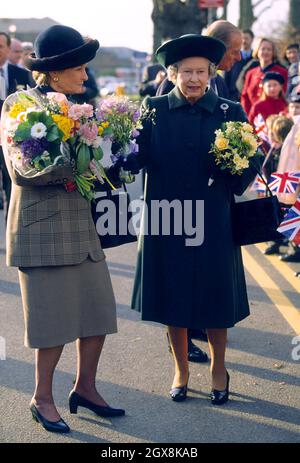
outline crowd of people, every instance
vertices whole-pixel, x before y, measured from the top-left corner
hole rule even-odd
[[[241,176],[228,176],[218,169],[209,153],[216,134],[226,120],[247,123],[246,113],[261,138],[265,155],[264,169],[266,175],[281,169],[299,170],[299,150],[295,140],[295,128],[300,125],[297,75],[295,71],[299,58],[294,46],[287,47],[286,57],[290,63],[289,67],[280,64],[274,41],[267,38],[259,39],[256,51],[252,51],[253,32],[240,30],[227,21],[220,20],[210,24],[205,35],[190,34],[165,42],[156,52],[157,64],[148,67],[140,95],[151,95],[144,103],[145,114],[155,112],[155,121],[145,117],[138,139],[139,151],[129,156],[116,166],[134,173],[147,169],[147,184],[144,195],[146,205],[153,200],[205,200],[205,241],[196,248],[185,246],[185,234],[168,236],[141,234],[131,308],[140,312],[142,319],[166,324],[175,370],[169,397],[175,402],[185,401],[188,392],[189,370],[188,361],[207,362],[208,356],[191,342],[195,334],[208,340],[211,358],[211,404],[222,405],[228,401],[230,377],[225,364],[227,330],[250,315],[241,250],[234,238],[231,223],[231,206],[235,195],[242,195],[255,179],[261,157],[254,154]],[[65,344],[77,340],[78,368],[75,384],[69,396],[70,413],[77,413],[78,406],[88,408],[100,416],[123,416],[125,409],[110,407],[97,390],[95,382],[98,364],[106,336],[117,331],[115,298],[103,250],[92,218],[90,204],[77,190],[68,191],[62,186],[74,177],[73,166],[57,166],[57,170],[28,179],[14,167],[8,138],[3,137],[2,169],[12,183],[11,200],[7,220],[7,264],[18,268],[25,322],[25,345],[36,350],[36,387],[30,405],[32,417],[50,432],[68,433],[71,429],[61,417],[54,403],[52,388],[53,375]],[[74,28],[58,25],[41,32],[35,41],[34,52],[23,58],[25,70],[17,59],[22,60],[20,43],[12,41],[6,33],[0,31],[0,82],[2,114],[1,119],[1,135],[5,134],[8,115],[14,103],[14,93],[20,90],[29,96],[36,95],[40,101],[47,92],[60,92],[74,102],[88,102],[97,95],[95,85],[86,86],[95,78],[86,65],[94,58],[99,46],[98,41],[84,38]],[[281,198],[283,205],[292,206],[293,198]],[[35,90],[26,90],[32,83],[31,71],[37,84]],[[284,243],[271,243],[274,253]],[[9,64],[11,50],[16,64]],[[210,185],[211,175],[217,179]]]

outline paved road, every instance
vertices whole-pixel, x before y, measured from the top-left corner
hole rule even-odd
[[[189,399],[184,403],[174,403],[167,397],[173,371],[171,355],[167,352],[165,329],[157,324],[139,322],[137,314],[129,309],[130,296],[133,283],[136,254],[136,243],[106,252],[118,304],[119,333],[108,338],[105,346],[97,379],[99,389],[109,403],[126,408],[126,417],[111,420],[99,418],[82,408],[79,414],[70,416],[67,407],[67,397],[72,385],[76,365],[75,344],[67,345],[57,369],[54,387],[55,400],[63,417],[73,429],[71,434],[61,436],[47,433],[31,419],[28,406],[32,393],[34,376],[34,351],[23,348],[23,323],[21,301],[16,269],[5,267],[5,255],[3,215],[0,219],[0,335],[6,339],[6,360],[0,361],[0,442],[95,442],[99,443],[160,442],[200,443],[207,442],[300,442],[300,404],[299,395],[300,360],[293,360],[291,355],[295,330],[300,334],[300,280],[293,277],[293,271],[286,265],[277,269],[278,258],[270,259],[262,255],[261,247],[251,246],[244,250],[249,296],[252,312],[250,317],[229,332],[227,364],[232,380],[232,400],[222,408],[210,406],[209,397],[210,382],[208,365],[191,364]],[[205,343],[198,343],[202,348],[207,349]]]

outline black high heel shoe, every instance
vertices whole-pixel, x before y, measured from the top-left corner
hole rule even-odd
[[[125,409],[118,409],[107,406],[102,406],[95,404],[79,395],[75,391],[71,391],[69,398],[69,408],[71,414],[77,414],[78,405],[79,406],[86,408],[92,411],[97,415],[103,417],[114,417],[121,416],[125,415]]]
[[[71,432],[69,426],[65,423],[63,419],[61,419],[56,422],[54,422],[50,421],[43,417],[36,407],[32,404],[30,407],[31,412],[34,420],[42,425],[44,429],[50,432],[61,433],[67,433]]]
[[[226,403],[229,399],[229,387],[230,377],[227,371],[226,369],[227,381],[226,389],[222,391],[221,391],[214,389],[212,389],[211,394],[211,403],[214,405],[222,405]]]
[[[169,393],[171,397],[172,400],[178,402],[184,401],[187,398],[188,382],[187,383],[185,386],[172,388]],[[188,380],[189,382],[189,378],[190,374],[188,374]]]
[[[186,386],[173,388],[170,391],[170,395],[172,400],[178,402],[184,401],[186,399],[187,395],[187,385],[184,385]]]

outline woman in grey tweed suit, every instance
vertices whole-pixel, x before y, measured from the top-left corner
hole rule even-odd
[[[14,94],[5,101],[1,119],[3,148],[7,165],[13,184],[7,229],[7,265],[18,267],[25,321],[25,345],[36,349],[36,387],[30,406],[33,417],[46,429],[53,432],[69,432],[70,428],[61,418],[54,404],[52,393],[53,374],[65,344],[77,340],[78,368],[75,386],[69,397],[70,412],[76,414],[78,405],[88,408],[102,416],[116,416],[124,414],[124,410],[110,408],[95,388],[95,380],[98,363],[106,335],[117,332],[115,301],[104,253],[101,247],[90,212],[90,205],[77,191],[67,192],[63,184],[72,179],[72,167],[57,167],[50,173],[26,179],[15,170],[11,162],[5,136],[6,115],[14,101]],[[61,25],[51,27],[38,36],[35,43],[35,54],[28,58],[27,67],[33,71],[38,71],[44,80],[43,84],[27,92],[35,97],[38,102],[46,91],[55,91],[69,95],[83,92],[83,85],[87,78],[84,65],[94,57],[100,44],[95,40],[86,40],[74,29]]]

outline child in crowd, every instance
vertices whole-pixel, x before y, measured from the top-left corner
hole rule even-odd
[[[281,151],[285,141],[292,128],[294,123],[292,119],[286,116],[270,116],[266,121],[269,128],[269,135],[271,147],[264,163],[263,167],[263,171],[268,181],[270,176],[274,172],[279,171],[279,160],[281,155]],[[287,240],[283,237],[282,239],[269,243],[269,244],[265,251],[265,255],[276,254],[280,254],[280,246],[285,245]],[[286,202],[282,201],[282,198],[278,198],[281,203],[283,203],[284,207],[289,207],[296,202],[289,198]],[[287,170],[283,171],[287,173]]]
[[[280,73],[276,72],[269,72],[265,74],[262,82],[263,86],[263,91],[261,97],[252,107],[249,113],[249,123],[254,124],[255,119],[260,113],[265,121],[270,115],[284,113],[288,111],[288,105],[284,95],[283,87],[285,82],[284,78]]]

